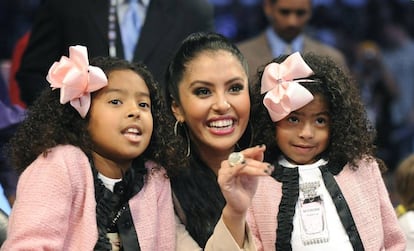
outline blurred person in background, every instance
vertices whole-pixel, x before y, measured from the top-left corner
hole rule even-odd
[[[344,69],[348,70],[346,60],[343,54],[337,49],[333,47],[315,40],[306,34],[306,29],[312,15],[312,4],[311,0],[263,0],[263,10],[268,20],[269,24],[265,31],[254,37],[240,42],[237,45],[248,61],[250,79],[255,75],[259,67],[268,62],[272,59],[283,54],[290,54],[298,51],[302,53],[313,52],[322,55],[331,57],[334,61]]]
[[[375,142],[377,146],[377,157],[382,158],[390,169],[394,169],[397,160],[394,153],[390,137],[393,129],[393,125],[391,120],[392,114],[391,110],[392,104],[398,94],[398,88],[393,78],[386,65],[384,64],[379,46],[373,41],[364,41],[357,44],[355,51],[355,60],[351,68],[353,74],[358,85],[361,96],[369,119],[377,132]]]
[[[390,22],[383,26],[382,44],[383,58],[385,63],[394,77],[398,88],[398,97],[394,100],[392,110],[392,122],[395,128],[392,139],[396,147],[396,153],[399,160],[401,160],[414,152],[414,56],[414,40],[409,36],[407,31],[400,25],[394,22]]]
[[[401,162],[396,170],[395,175],[396,190],[399,198],[400,202],[396,209],[397,214],[399,223],[402,229],[406,236],[407,240],[407,251],[414,251],[414,192],[413,194],[414,186],[414,154],[412,154],[407,157]]]
[[[19,106],[12,104],[9,97],[6,83],[4,79],[0,73],[0,183],[3,189],[4,195],[6,197],[10,207],[12,207],[15,199],[17,183],[18,179],[18,175],[16,171],[11,165],[8,158],[6,156],[6,146],[8,142],[15,132],[20,123],[24,118],[25,114],[25,110]]]
[[[103,56],[119,57],[132,61],[140,61],[146,64],[158,82],[163,86],[164,74],[170,57],[180,42],[189,34],[197,31],[208,30],[214,30],[214,15],[212,6],[205,0],[180,1],[176,0],[138,0],[134,1],[114,0],[101,1],[89,0],[75,0],[71,1],[59,0],[43,0],[38,10],[31,33],[29,42],[22,58],[21,64],[16,76],[22,99],[27,105],[31,105],[34,100],[48,84],[45,78],[50,65],[64,55],[68,56],[68,48],[72,45],[82,45],[88,47],[90,57]]]

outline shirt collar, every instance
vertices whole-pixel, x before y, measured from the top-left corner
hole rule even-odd
[[[149,5],[150,1],[151,0],[140,0],[142,4],[142,6],[143,4],[146,9]]]
[[[290,168],[301,167],[318,167],[324,165],[326,165],[328,162],[324,159],[320,159],[314,163],[310,164],[300,165],[294,164],[290,162],[283,156],[279,159],[278,163],[283,166],[286,167]]]
[[[272,54],[273,57],[277,57],[283,54],[284,51],[287,44],[285,41],[276,34],[271,26],[269,26],[266,30],[266,36],[268,40],[270,48],[271,48]],[[293,52],[297,52],[297,51],[301,52],[303,49],[303,42],[304,38],[303,34],[300,34],[293,40],[291,44]]]
[[[147,8],[149,5],[151,0],[137,0],[139,4],[140,4],[144,7]],[[127,3],[131,0],[120,0],[119,2],[123,4],[129,4]]]

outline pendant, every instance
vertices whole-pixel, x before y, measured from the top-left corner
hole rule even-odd
[[[329,239],[329,233],[327,227],[326,215],[323,198],[321,194],[318,194],[317,190],[320,185],[319,181],[314,182],[309,182],[300,184],[300,189],[303,193],[303,197],[299,199],[300,225],[302,242],[305,245],[317,244],[327,242]]]

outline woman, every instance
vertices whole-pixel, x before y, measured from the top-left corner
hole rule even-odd
[[[221,231],[223,226],[231,233],[238,247],[246,249],[254,247],[250,232],[246,225],[247,209],[250,205],[258,183],[258,176],[264,176],[271,173],[272,167],[267,163],[262,163],[265,146],[252,147],[241,152],[242,161],[234,166],[226,160],[232,152],[245,148],[249,143],[253,130],[247,130],[250,113],[250,100],[247,69],[247,65],[240,51],[223,36],[213,33],[195,33],[185,39],[176,53],[169,66],[166,77],[167,86],[166,91],[167,105],[171,107],[175,122],[174,129],[178,137],[182,138],[182,146],[178,146],[183,156],[176,156],[183,159],[183,169],[177,173],[170,173],[172,186],[175,197],[176,212],[181,223],[185,225],[187,231],[200,247],[205,247],[207,241],[214,231]],[[226,175],[233,175],[232,179],[225,184],[220,183]]]

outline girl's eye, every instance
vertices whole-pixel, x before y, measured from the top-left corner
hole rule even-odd
[[[122,102],[120,100],[116,99],[112,100],[110,100],[109,103],[116,105],[122,104]]]
[[[146,102],[140,102],[139,104],[138,102],[138,106],[144,108],[150,108],[150,104]]]
[[[317,118],[316,120],[316,124],[320,125],[324,125],[327,124],[327,119],[325,118]]]
[[[244,85],[240,84],[235,84],[231,86],[229,90],[229,92],[234,93],[238,93],[244,89]]]
[[[294,116],[291,116],[287,118],[287,121],[291,123],[297,123],[299,121],[298,117]]]
[[[211,94],[210,90],[206,88],[199,88],[195,89],[193,93],[197,96],[207,96]]]

